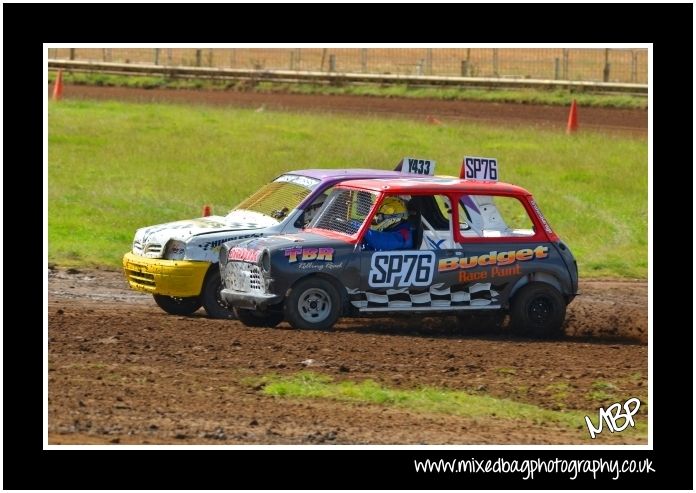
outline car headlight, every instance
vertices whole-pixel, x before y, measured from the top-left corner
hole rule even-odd
[[[222,244],[220,248],[219,253],[219,262],[220,266],[223,266],[227,264],[227,257],[229,248],[226,244]]]
[[[270,273],[271,264],[270,259],[270,254],[268,250],[264,250],[260,258],[259,259],[258,263],[262,270],[266,273]]]
[[[186,245],[184,242],[176,240],[171,240],[167,242],[164,257],[165,259],[174,260],[179,260],[183,259],[185,255]]]

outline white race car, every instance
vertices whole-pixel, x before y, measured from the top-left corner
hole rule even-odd
[[[169,314],[188,315],[203,307],[211,318],[233,318],[234,314],[220,298],[221,284],[218,260],[220,247],[223,243],[239,241],[255,237],[294,232],[306,225],[322,204],[330,187],[341,181],[370,178],[399,178],[410,175],[407,169],[402,174],[400,163],[395,171],[360,169],[317,169],[294,171],[280,176],[246,199],[225,216],[212,216],[145,227],[136,231],[131,251],[123,256],[124,273],[132,289],[153,294],[156,303]]]

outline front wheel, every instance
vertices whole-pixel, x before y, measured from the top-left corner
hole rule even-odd
[[[563,326],[566,310],[566,304],[562,296],[557,289],[547,283],[533,282],[524,286],[516,293],[512,302],[510,313],[513,331],[522,334],[528,334],[536,337],[545,338],[559,337],[563,335]]]
[[[267,327],[272,328],[279,324],[283,319],[283,315],[279,312],[261,311],[238,308],[236,308],[235,311],[237,318],[245,325],[251,327]]]
[[[308,329],[329,330],[337,321],[341,313],[341,299],[336,289],[329,281],[316,277],[302,279],[293,287],[285,302],[285,318],[295,329]]]
[[[209,317],[219,319],[231,319],[235,318],[234,312],[222,299],[220,293],[223,288],[218,264],[213,264],[209,269],[213,269],[206,277],[201,296],[203,306]]]
[[[175,297],[157,294],[153,294],[153,297],[158,306],[168,313],[174,315],[190,315],[201,307],[201,302],[199,297]]]

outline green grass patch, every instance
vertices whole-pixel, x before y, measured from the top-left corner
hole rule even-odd
[[[211,78],[201,79],[128,75],[116,75],[99,73],[65,72],[64,82],[72,84],[83,85],[173,89],[194,89],[248,91],[266,93],[310,94],[337,95],[350,95],[401,98],[474,101],[568,106],[574,98],[582,107],[602,107],[640,109],[647,109],[647,97],[622,94],[592,94],[576,90],[550,89],[483,89],[456,87],[426,87],[401,84],[380,85],[376,84],[348,84],[334,85],[303,83],[257,82],[243,80],[227,80]],[[49,72],[49,83],[55,79],[55,72]]]
[[[628,376],[628,378],[632,383],[636,384],[640,382],[646,382],[647,384],[647,375],[644,375],[643,372],[637,371],[639,372],[635,372]]]
[[[566,400],[569,396],[572,389],[571,385],[565,382],[557,382],[546,386],[546,390],[549,391],[557,406],[563,409],[566,405]]]
[[[200,216],[203,204],[212,204],[214,214],[223,214],[275,176],[285,171],[315,167],[392,169],[403,156],[421,156],[436,159],[439,174],[457,175],[464,154],[498,157],[502,180],[530,189],[548,220],[577,256],[581,277],[613,276],[646,277],[647,268],[647,141],[588,132],[570,136],[555,131],[496,127],[477,124],[455,123],[438,126],[416,121],[370,117],[307,114],[168,104],[147,104],[66,100],[49,104],[48,169],[48,221],[49,261],[61,265],[97,265],[118,267],[138,227]]]
[[[349,95],[401,98],[432,99],[454,101],[477,101],[488,102],[567,106],[575,99],[582,107],[601,107],[643,109],[647,109],[647,98],[638,96],[618,94],[614,95],[581,93],[569,90],[513,89],[484,89],[449,87],[444,88],[428,87],[415,87],[403,84],[387,85],[345,85],[339,86],[308,84],[287,84],[267,82],[261,82],[253,90],[261,92],[270,92],[312,94]]]
[[[335,381],[329,376],[311,372],[300,372],[289,376],[270,375],[246,384],[262,389],[263,394],[280,397],[305,398],[318,398],[352,402],[363,402],[403,408],[418,412],[439,413],[474,418],[491,418],[523,421],[539,425],[554,424],[574,429],[585,427],[584,415],[589,414],[596,422],[596,412],[588,413],[577,411],[554,411],[534,405],[486,395],[475,395],[466,392],[428,387],[404,390],[385,387],[372,380],[365,380],[360,382],[348,381]],[[647,424],[642,422],[628,433],[646,434]]]
[[[599,403],[612,404],[621,400],[619,393],[619,388],[611,382],[601,381],[596,381],[591,384],[591,388],[587,395],[590,399]]]

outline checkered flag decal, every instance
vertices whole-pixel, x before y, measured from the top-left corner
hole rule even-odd
[[[381,307],[400,308],[476,306],[489,305],[498,301],[499,291],[495,290],[490,283],[478,283],[466,286],[460,285],[449,287],[443,287],[445,283],[438,283],[426,289],[411,288],[387,289],[385,294],[380,294],[352,289],[347,289],[351,304],[358,308],[372,308]],[[499,290],[503,287],[495,287]]]

